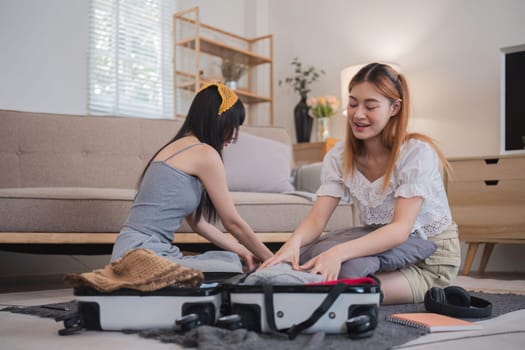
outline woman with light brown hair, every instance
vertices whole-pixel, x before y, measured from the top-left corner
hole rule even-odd
[[[308,270],[312,273],[322,275],[325,280],[352,277],[345,275],[344,265],[363,258],[379,256],[385,252],[394,250],[412,238],[433,242],[436,247],[433,253],[394,271],[378,269],[375,275],[380,280],[385,303],[423,302],[425,291],[434,286],[442,287],[448,285],[457,274],[460,262],[460,253],[457,226],[453,223],[441,174],[442,167],[448,169],[447,161],[431,139],[424,135],[407,132],[409,104],[409,90],[404,76],[385,64],[373,63],[364,67],[353,77],[348,88],[349,96],[347,130],[346,139],[336,144],[324,158],[318,197],[310,213],[276,254],[260,267],[265,268],[281,262],[290,262],[295,270]],[[361,223],[367,233],[345,241],[344,234],[313,256],[305,257],[304,252],[324,240],[321,234],[340,200],[356,203],[359,209]],[[403,254],[405,250],[400,249],[396,254]]]

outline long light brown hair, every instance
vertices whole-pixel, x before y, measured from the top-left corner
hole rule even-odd
[[[391,151],[388,161],[383,184],[382,189],[385,190],[391,178],[395,164],[398,158],[401,145],[406,141],[410,139],[418,139],[428,143],[434,148],[440,160],[445,171],[449,172],[451,168],[443,153],[439,149],[434,141],[429,137],[425,135],[417,133],[408,133],[407,130],[409,114],[409,90],[405,77],[401,74],[395,71],[391,66],[378,63],[371,63],[362,68],[352,79],[349,84],[348,92],[351,92],[352,88],[358,84],[365,82],[369,82],[377,88],[379,92],[393,103],[397,100],[401,100],[400,108],[397,114],[390,118],[385,127],[381,133],[381,141],[384,146]],[[364,152],[364,141],[355,138],[349,122],[347,124],[344,154],[344,176],[345,178],[354,173],[357,157]],[[348,118],[353,117],[349,115]]]

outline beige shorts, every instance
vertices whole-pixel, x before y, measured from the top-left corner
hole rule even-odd
[[[434,253],[424,260],[399,271],[407,278],[411,287],[414,303],[423,302],[426,291],[432,287],[444,287],[450,285],[451,281],[457,276],[461,260],[460,251],[460,245],[458,237],[458,228],[456,224],[452,224],[446,230],[439,234],[428,239],[436,243],[438,247]]]

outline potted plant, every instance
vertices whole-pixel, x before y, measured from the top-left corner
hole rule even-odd
[[[300,100],[294,109],[294,118],[297,142],[309,142],[312,128],[312,119],[309,115],[309,108],[307,104],[307,95],[311,90],[310,86],[314,82],[323,74],[325,74],[324,70],[319,70],[312,66],[304,67],[297,57],[292,60],[291,64],[294,68],[294,75],[279,81],[280,86],[283,82],[291,86],[300,96]]]
[[[222,60],[221,66],[221,70],[223,78],[224,78],[225,84],[233,90],[237,89],[237,83],[238,81],[246,71],[247,69],[246,65],[238,63],[232,58],[226,58]]]

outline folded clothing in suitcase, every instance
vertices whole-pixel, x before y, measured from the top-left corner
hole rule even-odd
[[[305,285],[224,285],[224,292],[229,314],[239,314],[244,328],[260,332],[287,332],[291,338],[300,332],[311,333],[322,331],[328,333],[348,333],[357,337],[366,336],[376,327],[378,307],[380,303],[381,293],[379,285],[372,277]]]
[[[107,293],[97,291],[90,288],[74,288],[74,295],[78,305],[81,328],[95,330],[139,330],[155,328],[177,328],[175,321],[185,315],[196,314],[200,324],[213,325],[220,316],[220,309],[222,301],[222,287],[216,283],[203,284],[200,288],[180,288],[168,287],[150,292],[143,292],[127,289],[123,289]]]

